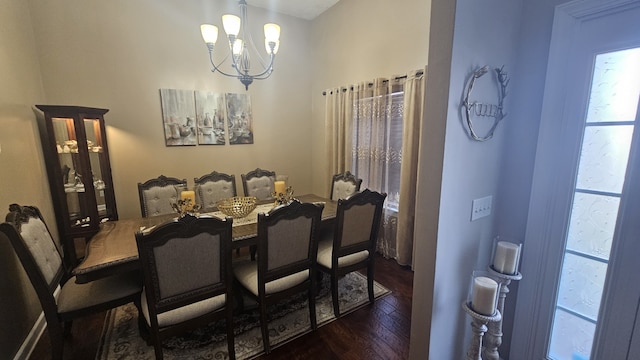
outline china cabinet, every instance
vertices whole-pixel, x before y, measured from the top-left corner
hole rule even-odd
[[[108,109],[73,106],[51,105],[35,105],[44,113],[37,116],[43,150],[57,224],[66,259],[69,264],[75,265],[82,256],[86,242],[99,230],[100,223],[111,220],[117,220],[117,212],[113,187],[104,120],[104,116]]]

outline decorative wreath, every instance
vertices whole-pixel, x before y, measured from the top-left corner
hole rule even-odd
[[[496,128],[499,123],[505,116],[503,105],[507,92],[507,86],[509,82],[509,78],[504,70],[504,66],[494,69],[498,86],[498,104],[488,104],[469,100],[475,81],[484,75],[489,72],[489,66],[485,65],[474,72],[466,89],[465,97],[463,103],[466,115],[466,121],[472,138],[477,141],[485,141],[491,139]],[[487,117],[493,119],[493,123],[486,136],[479,136],[474,129],[473,121],[473,117]]]

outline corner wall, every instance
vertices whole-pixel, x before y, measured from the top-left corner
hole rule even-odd
[[[514,70],[522,1],[507,2],[494,0],[482,1],[460,0],[453,4],[444,0],[434,0],[432,10],[432,33],[437,29],[439,40],[430,51],[429,76],[427,80],[427,102],[425,123],[433,123],[436,127],[434,133],[424,132],[422,143],[431,144],[436,153],[421,152],[422,158],[435,160],[433,169],[429,169],[430,165],[421,160],[421,173],[438,172],[438,163],[442,164],[441,184],[420,181],[417,204],[425,204],[418,212],[417,217],[423,217],[427,220],[417,226],[417,236],[425,239],[425,245],[417,249],[416,264],[424,264],[416,268],[414,284],[433,283],[432,292],[422,291],[414,285],[414,313],[412,317],[412,359],[423,358],[427,352],[430,359],[462,359],[468,347],[471,331],[468,317],[461,308],[462,302],[466,300],[472,271],[486,269],[489,263],[493,238],[497,235],[495,227],[496,215],[470,222],[472,199],[493,195],[494,205],[500,198],[501,165],[505,154],[505,135],[507,122],[518,122],[517,112],[511,105],[511,98],[506,98],[507,118],[498,126],[493,139],[485,142],[473,141],[469,136],[461,105],[466,84],[474,70],[482,66],[499,67],[503,65],[507,71]],[[426,205],[439,201],[438,226],[432,224],[433,214]],[[484,97],[493,88],[477,86],[473,93]],[[446,126],[443,149],[436,146],[443,141],[437,137],[443,134],[439,127]],[[431,331],[428,343],[417,338],[422,333]],[[429,304],[432,298],[432,308],[417,310],[416,304]],[[441,87],[450,71],[447,94]],[[431,175],[423,178],[438,181],[437,176]],[[430,272],[422,267],[435,267],[435,273]],[[440,198],[435,197],[439,185]],[[434,159],[438,152],[442,160]]]
[[[0,0],[0,25],[0,85],[0,165],[0,220],[3,221],[10,204],[15,203],[35,205],[40,208],[48,224],[56,231],[51,201],[42,155],[38,131],[32,106],[43,99],[40,72],[28,4],[20,0]],[[0,318],[5,326],[0,327],[0,354],[6,358],[13,358],[41,312],[39,301],[8,239],[0,235],[0,309]]]

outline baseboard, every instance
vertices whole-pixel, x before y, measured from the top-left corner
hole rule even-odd
[[[28,360],[36,345],[43,333],[46,327],[46,322],[44,317],[44,313],[42,312],[35,323],[27,337],[25,339],[20,348],[16,354],[13,360]]]

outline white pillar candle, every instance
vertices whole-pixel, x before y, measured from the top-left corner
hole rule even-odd
[[[195,193],[194,191],[190,191],[186,190],[181,192],[181,200],[190,200],[190,206],[188,206],[188,210],[191,210],[195,204]]]
[[[486,277],[476,277],[474,279],[472,293],[472,302],[471,306],[474,311],[483,315],[489,316],[493,315],[496,309],[496,302],[498,287],[497,282],[490,278]]]
[[[277,194],[285,194],[286,192],[286,186],[285,181],[275,181],[274,184],[275,189],[274,189]]]
[[[503,241],[499,241],[496,246],[494,258],[493,263],[493,268],[497,271],[506,274],[514,274],[517,270],[517,266],[519,257],[519,253],[520,247],[516,244],[509,242]]]

